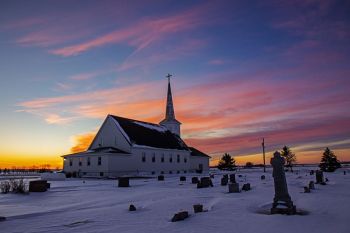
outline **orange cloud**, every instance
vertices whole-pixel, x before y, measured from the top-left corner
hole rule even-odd
[[[74,145],[71,147],[70,152],[73,153],[81,152],[87,150],[96,134],[95,132],[88,132],[88,133],[76,135],[72,137],[72,138]]]

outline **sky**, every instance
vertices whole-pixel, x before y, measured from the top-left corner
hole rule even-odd
[[[32,1],[0,0],[0,123],[0,168],[49,164],[53,167],[62,167],[61,155],[77,151],[85,150],[107,115],[112,114],[129,118],[157,123],[164,118],[167,82],[165,76],[169,73],[173,74],[172,85],[176,117],[182,123],[181,134],[186,143],[199,149],[212,156],[211,164],[215,164],[223,153],[230,153],[240,165],[246,162],[262,163],[261,140],[265,138],[267,158],[287,144],[296,154],[299,163],[319,163],[324,147],[330,147],[341,161],[350,161],[350,2],[321,0],[267,1],[176,1],[164,0],[136,1],[78,0],[72,1],[36,0]]]

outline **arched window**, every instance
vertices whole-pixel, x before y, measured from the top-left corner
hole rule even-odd
[[[152,160],[153,164],[156,160],[155,155],[155,153],[153,153]]]
[[[177,158],[177,163],[180,163],[180,155],[178,153]]]

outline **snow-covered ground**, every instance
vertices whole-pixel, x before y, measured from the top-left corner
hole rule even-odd
[[[309,168],[297,168],[298,173],[288,173],[287,177],[290,194],[297,208],[308,212],[308,215],[302,215],[289,216],[264,214],[271,206],[274,193],[273,181],[270,170],[266,174],[266,180],[259,180],[262,173],[261,169],[242,170],[237,173],[243,176],[235,178],[242,184],[250,181],[252,187],[252,191],[237,193],[228,193],[228,186],[220,186],[221,175],[215,175],[213,188],[196,189],[196,185],[191,184],[191,177],[197,174],[187,174],[187,182],[180,182],[178,175],[166,176],[165,182],[153,179],[130,180],[131,188],[118,188],[116,180],[96,180],[68,179],[64,181],[51,181],[51,189],[44,193],[32,193],[28,195],[10,194],[0,194],[0,216],[4,216],[8,219],[0,223],[0,232],[36,232],[100,232],[148,232],[152,233],[161,232],[179,232],[184,233],[199,232],[204,233],[208,232],[267,233],[309,232],[350,233],[350,168],[346,176],[342,174],[344,169],[340,169],[334,173],[324,173],[329,180],[326,186],[316,185],[316,189],[309,193],[303,193],[303,187],[316,178],[309,175]],[[174,213],[182,210],[188,210],[191,216],[183,222],[170,222]],[[208,212],[194,214],[192,204],[202,203]],[[128,208],[131,203],[137,207],[137,212],[129,212]]]

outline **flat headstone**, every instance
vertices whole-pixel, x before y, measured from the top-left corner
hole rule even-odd
[[[199,181],[198,177],[192,177],[192,181],[191,179],[192,183],[193,184],[197,184]]]
[[[180,181],[186,181],[186,177],[184,176],[180,176]]]
[[[182,221],[189,217],[189,215],[187,211],[181,211],[183,212],[179,212],[175,214],[171,220],[173,222]]]
[[[231,184],[232,183],[236,183],[236,181],[235,174],[231,174],[229,175],[230,179]]]
[[[132,203],[129,207],[129,211],[136,211],[136,208]]]
[[[242,190],[247,191],[251,190],[251,188],[250,183],[246,183],[242,186]]]
[[[119,177],[118,180],[118,187],[129,187],[129,177]]]
[[[163,175],[159,175],[158,177],[158,181],[164,181],[164,176]]]
[[[226,186],[228,183],[228,178],[222,177],[221,180],[221,186]]]
[[[199,204],[195,204],[194,206],[193,204],[194,213],[204,212],[203,211],[203,205]]]
[[[33,181],[30,181],[29,184],[29,192],[46,192],[47,190],[48,184],[47,186],[47,181],[45,180],[37,180]]]
[[[238,193],[240,192],[239,187],[239,183],[231,183],[229,184],[228,185],[229,193]]]

